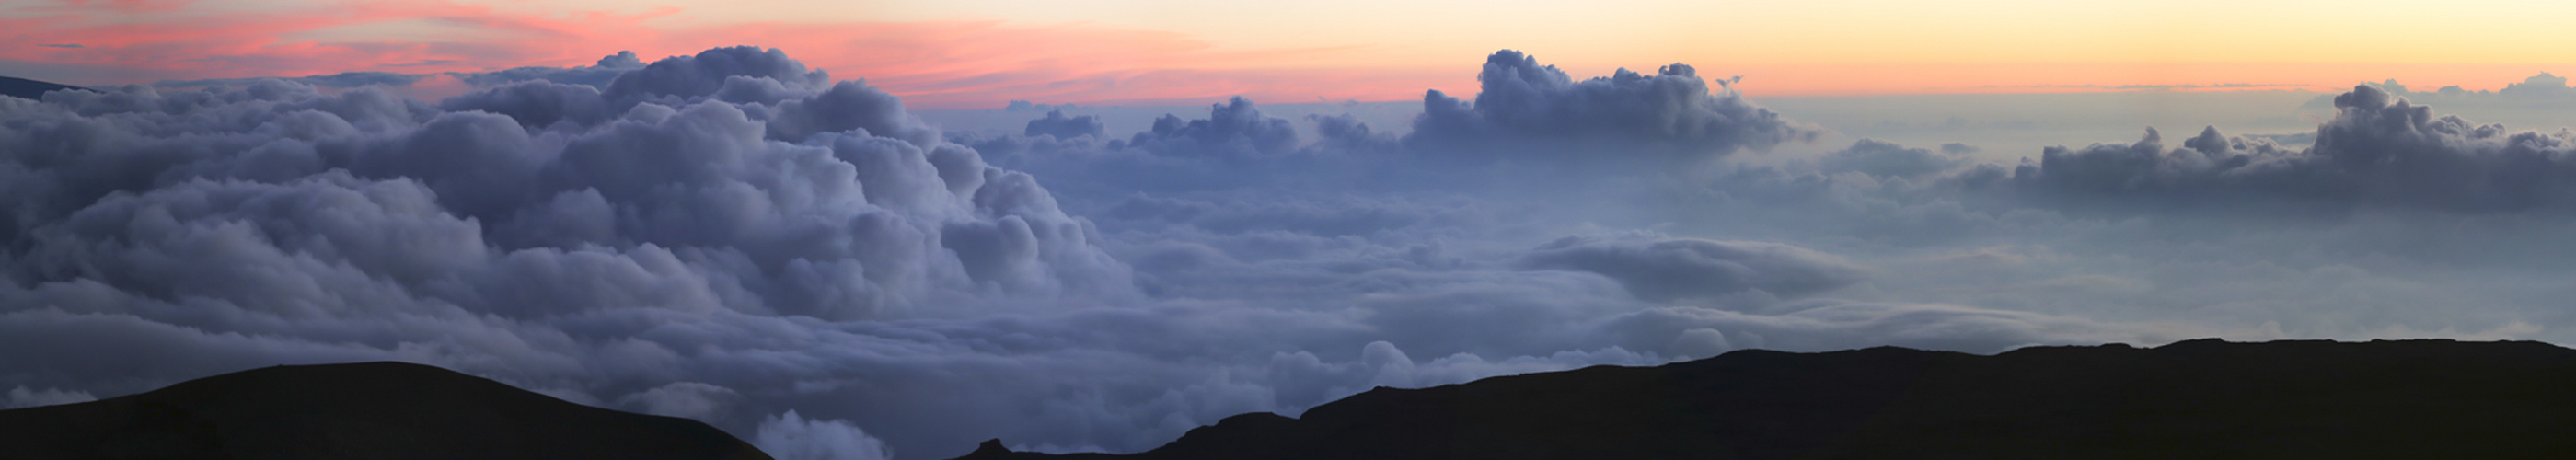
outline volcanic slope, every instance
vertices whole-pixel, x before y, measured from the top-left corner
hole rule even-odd
[[[57,90],[86,90],[85,88],[42,81],[11,77],[0,76],[0,96],[7,96],[41,100],[44,93]]]
[[[153,391],[89,402],[0,411],[0,459],[617,459],[766,460],[771,458],[751,445],[703,423],[687,419],[629,413],[576,404],[482,378],[417,364],[377,362],[369,363],[269,367],[192,380]]]
[[[1811,354],[1746,349],[1696,361],[1653,367],[1604,367],[1496,378],[1424,389],[1379,388],[1311,409],[1297,419],[1263,412],[1229,417],[1152,451],[1128,455],[1024,453],[991,441],[962,459],[1555,459],[2440,458],[2576,458],[2576,354],[2576,350],[2535,342],[2378,341],[2366,342],[2294,341],[2235,343],[2202,338],[2143,350],[2125,345],[2025,348],[1990,356],[1887,347]]]

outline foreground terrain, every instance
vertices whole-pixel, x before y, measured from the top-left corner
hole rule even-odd
[[[771,458],[750,445],[708,425],[688,419],[628,413],[580,405],[480,378],[418,364],[374,363],[270,367],[193,380],[149,392],[82,403],[0,411],[0,459],[662,459],[763,460]]]
[[[1682,459],[1882,458],[2575,458],[2576,370],[2576,350],[2535,342],[2458,342],[2446,340],[2232,343],[2204,339],[2145,349],[2121,345],[2026,348],[1991,356],[1886,347],[1823,353],[1742,350],[1703,360],[1652,367],[1605,367],[1505,377],[1424,389],[1378,388],[1309,410],[1296,419],[1266,412],[1233,416],[1152,451],[1127,455],[1014,453],[997,439],[961,459]],[[584,406],[434,367],[397,362],[263,368],[194,380],[149,392],[82,403],[0,411],[0,458],[57,459],[574,459],[768,459],[760,450],[700,422]]]
[[[1020,453],[991,441],[963,459],[1634,459],[1951,458],[2575,458],[2576,350],[2535,342],[2376,341],[2365,343],[2314,341],[2231,343],[2204,339],[2145,349],[2123,345],[2027,348],[1992,356],[1886,348],[1807,354],[1746,350],[1698,361],[1647,368],[1602,367],[1491,379],[1419,390],[1380,388],[1311,409],[1298,418],[1262,413],[1233,416],[1150,452],[1129,455]]]

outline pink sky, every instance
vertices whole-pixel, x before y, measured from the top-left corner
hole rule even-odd
[[[1235,94],[1267,102],[1413,100],[1428,88],[1471,94],[1480,53],[1516,44],[1427,53],[1396,38],[1323,36],[1290,42],[1223,43],[1184,32],[1092,22],[1047,22],[1003,19],[845,20],[834,18],[705,20],[702,10],[667,5],[604,11],[507,9],[439,0],[336,2],[265,7],[169,0],[62,0],[0,10],[0,73],[79,84],[146,83],[157,80],[312,75],[356,71],[411,73],[494,70],[528,65],[575,66],[627,49],[649,60],[720,46],[754,45],[778,48],[841,79],[864,78],[921,108],[983,108],[1013,99],[1094,104],[1198,103]],[[1602,75],[1618,65],[1641,70],[1676,61],[1694,64],[1705,76],[1748,75],[1740,90],[1767,96],[1990,92],[2086,91],[2068,85],[2273,84],[2269,89],[2330,90],[2364,79],[2394,78],[2429,87],[2448,83],[2488,90],[2548,68],[2520,63],[2247,61],[2191,62],[2054,61],[2016,62],[1966,57],[1940,62],[1861,56],[1840,60],[1747,57],[1729,60],[1688,37],[1638,41],[1641,49],[1675,55],[1645,62],[1605,62],[1598,57],[1636,54],[1546,42],[1524,49],[1579,76]],[[1800,46],[1785,40],[1758,51]]]

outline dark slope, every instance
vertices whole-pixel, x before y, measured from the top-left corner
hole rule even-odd
[[[150,392],[84,403],[0,411],[0,459],[697,459],[767,460],[759,450],[710,426],[692,420],[621,412],[571,403],[488,380],[428,366],[388,362],[263,368],[189,381]]]
[[[1704,360],[1649,368],[1598,367],[1411,390],[1380,388],[1312,409],[1299,420],[1266,413],[1233,416],[1150,452],[1128,455],[1053,456],[1011,452],[992,442],[962,459],[1557,459],[2020,458],[2576,458],[2576,351],[2536,342],[2377,341],[2365,343],[2310,341],[2238,343],[2196,339],[2147,350],[2125,346],[2027,348],[1992,356],[1886,348],[1807,354],[1743,350]]]
[[[67,89],[76,90],[87,90],[84,88],[34,80],[11,77],[0,76],[0,95],[41,100],[42,94],[50,91]]]

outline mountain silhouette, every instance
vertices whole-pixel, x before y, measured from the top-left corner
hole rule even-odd
[[[42,94],[50,91],[67,89],[74,90],[87,90],[86,88],[28,79],[0,76],[0,95],[41,100]]]
[[[2144,350],[2124,345],[2025,348],[1990,356],[1886,347],[1822,353],[1745,350],[1696,361],[1653,367],[1609,367],[1491,378],[1463,384],[1417,389],[1378,388],[1310,409],[1297,419],[1263,412],[1229,417],[1154,450],[1129,455],[1012,453],[998,439],[959,459],[1336,459],[1855,459],[2576,458],[2576,351],[2538,342],[2375,341],[2371,342],[2289,341],[2238,344],[2203,338]]]
[[[143,393],[82,403],[0,411],[0,459],[641,459],[767,460],[771,458],[748,444],[710,426],[688,419],[628,413],[576,404],[492,381],[429,366],[388,362],[272,367],[202,378]]]

